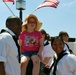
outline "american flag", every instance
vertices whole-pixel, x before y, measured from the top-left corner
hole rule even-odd
[[[13,2],[14,5],[14,0],[3,0],[3,2]]]
[[[36,10],[43,7],[50,7],[57,8],[57,7],[59,3],[59,1],[57,0],[45,0],[43,3],[38,6],[35,10]]]

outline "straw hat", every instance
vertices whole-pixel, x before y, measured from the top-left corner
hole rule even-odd
[[[42,22],[40,22],[36,16],[32,14],[31,14],[27,16],[22,25],[22,31],[26,31],[26,26],[28,23],[29,18],[31,18],[32,17],[36,19],[37,23],[37,25],[35,29],[36,30],[38,31],[41,27],[42,26]]]

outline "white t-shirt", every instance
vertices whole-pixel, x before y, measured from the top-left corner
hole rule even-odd
[[[51,57],[51,58],[48,63],[47,65],[51,66],[53,59],[53,57],[55,53],[51,46],[50,42],[48,45],[44,46],[43,50],[42,51],[42,59],[43,61],[45,57]],[[46,40],[43,42],[46,43],[48,41]]]
[[[18,50],[16,45],[12,37],[9,33],[1,33],[0,36],[0,62],[4,62],[5,67],[6,75],[20,75],[20,65],[18,61]],[[12,35],[15,35],[11,30],[7,29]]]
[[[76,56],[72,54],[67,54],[69,55],[65,55],[62,59],[61,58],[57,65],[56,75],[76,75]],[[50,75],[53,75],[51,70]]]
[[[42,51],[42,59],[44,59],[46,57],[53,57],[54,56],[54,52],[52,48],[50,42],[48,45],[44,46],[43,50]]]

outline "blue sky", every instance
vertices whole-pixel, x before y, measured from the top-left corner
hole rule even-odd
[[[60,2],[57,8],[56,9],[51,7],[47,7],[41,8],[34,12],[33,15],[34,13],[43,24],[41,28],[41,29],[45,29],[48,34],[49,32],[50,36],[54,36],[59,35],[57,34],[61,31],[67,31],[70,37],[72,37],[76,38],[76,0],[60,0]],[[44,0],[26,0],[26,9],[22,11],[23,15],[23,21],[27,15],[32,13],[36,8],[37,6],[44,2]],[[0,30],[3,28],[5,28],[5,21],[7,17],[12,15],[12,14],[8,8],[6,6],[2,0],[0,0]],[[11,1],[10,3],[9,1],[9,4],[7,1],[7,4],[17,17],[18,15],[19,17],[19,10],[16,10],[16,0],[14,0],[15,2],[14,6]]]

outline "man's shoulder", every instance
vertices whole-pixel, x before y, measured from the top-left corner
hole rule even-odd
[[[6,40],[9,39],[9,40],[13,37],[7,32],[1,32],[0,35],[0,39]]]
[[[1,34],[0,32],[0,36],[6,37],[10,37],[11,35],[7,32],[2,32]]]

